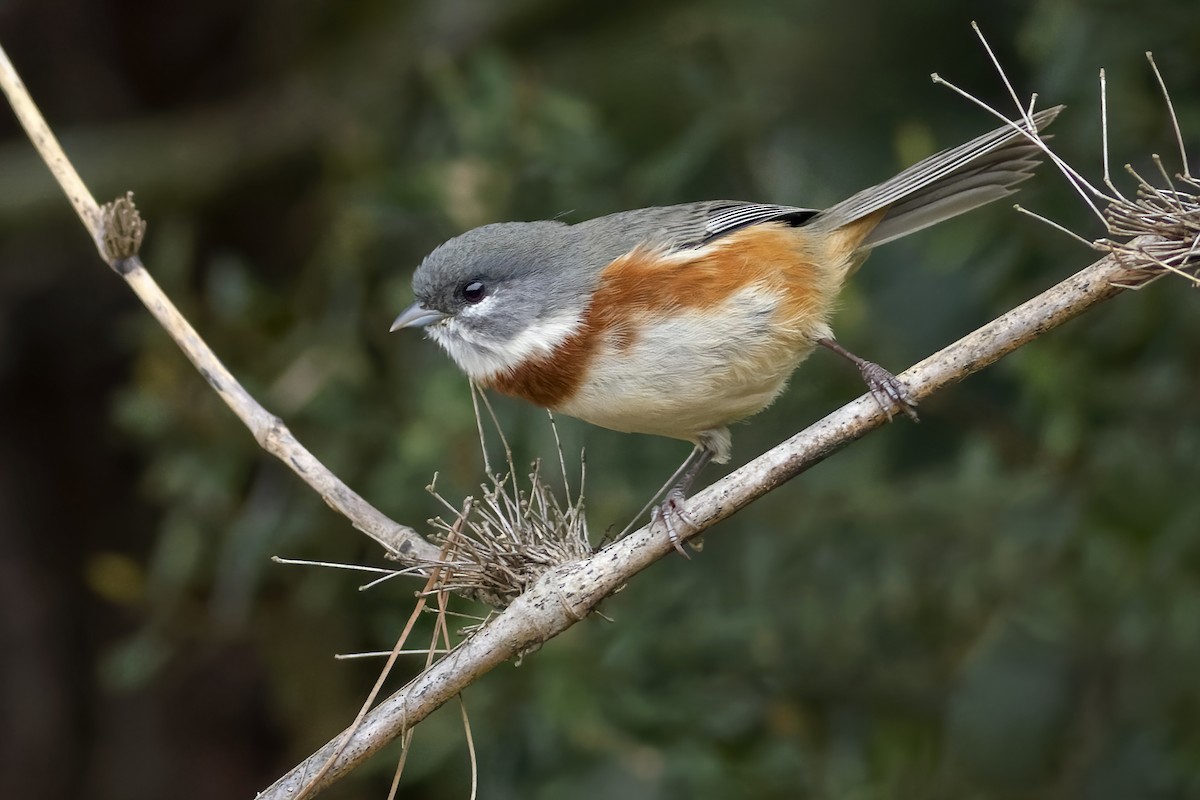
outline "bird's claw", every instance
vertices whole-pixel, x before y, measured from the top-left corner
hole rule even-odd
[[[698,529],[698,525],[685,510],[686,497],[684,491],[677,487],[668,492],[661,503],[651,510],[651,526],[662,524],[666,531],[670,542],[678,553],[686,558],[691,558],[684,548],[678,524],[681,523],[694,531]]]
[[[894,375],[874,362],[864,361],[859,366],[860,372],[869,392],[879,405],[890,422],[897,412],[902,412],[915,422],[919,421],[916,409],[916,402],[911,396],[906,386]]]

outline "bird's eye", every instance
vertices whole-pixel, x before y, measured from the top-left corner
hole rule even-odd
[[[486,294],[486,288],[482,282],[476,280],[464,284],[460,290],[460,294],[463,300],[469,303],[474,304],[478,303],[483,300]]]

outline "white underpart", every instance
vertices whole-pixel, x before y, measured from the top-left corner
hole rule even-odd
[[[437,342],[472,380],[483,380],[514,367],[530,357],[548,355],[579,328],[581,316],[577,313],[566,313],[543,320],[537,320],[508,341],[500,341],[484,335],[454,316],[427,328],[430,338]],[[476,305],[464,308],[458,313],[464,320],[487,315],[496,301],[494,294]]]
[[[575,395],[558,407],[559,411],[611,429],[660,435],[708,444],[716,436],[720,457],[728,455],[727,425],[761,411],[779,395],[797,364],[811,352],[814,342],[809,338],[781,335],[775,297],[759,287],[747,287],[729,299],[722,308],[673,313],[638,326],[639,335],[628,350],[609,342],[592,361],[586,380]]]

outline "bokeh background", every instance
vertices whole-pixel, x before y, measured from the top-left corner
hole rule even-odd
[[[447,496],[469,494],[483,477],[466,382],[419,334],[388,335],[420,257],[444,238],[490,220],[592,216],[625,208],[720,197],[822,206],[992,126],[989,117],[927,78],[934,70],[1007,109],[1004,92],[967,23],[977,18],[1020,89],[1070,107],[1053,129],[1062,154],[1099,176],[1097,69],[1108,67],[1114,159],[1151,170],[1149,153],[1176,151],[1144,50],[1155,50],[1197,161],[1200,157],[1200,16],[1191,0],[990,2],[504,2],[0,0],[0,39],[99,199],[132,190],[151,227],[143,254],[151,270],[234,372],[343,478],[395,518],[417,524],[440,510],[424,489],[435,471]],[[612,624],[594,618],[468,691],[483,798],[1167,798],[1200,797],[1200,372],[1197,294],[1167,280],[1101,308],[926,403],[919,427],[902,421],[866,438],[712,531],[699,557],[663,561],[603,606]],[[7,113],[0,116],[0,778],[9,798],[248,798],[350,722],[379,664],[332,660],[335,653],[389,648],[412,606],[415,583],[392,582],[362,594],[352,573],[272,564],[270,555],[381,564],[381,553],[259,449],[95,253],[60,193]],[[851,349],[899,370],[1085,265],[1092,252],[1000,204],[878,251],[847,291],[836,330]],[[688,451],[685,444],[560,423],[569,453],[587,445],[592,532],[623,524]],[[735,432],[736,462],[747,460],[862,391],[854,372],[817,353],[776,406]],[[401,796],[465,798],[469,759],[456,709],[419,727]],[[1020,199],[1088,236],[1099,229],[1050,169]],[[497,407],[523,461],[550,453],[544,414],[503,400]],[[326,796],[382,798],[398,751],[393,747]]]

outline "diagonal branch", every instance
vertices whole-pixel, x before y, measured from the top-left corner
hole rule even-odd
[[[464,642],[266,790],[260,798],[282,798],[329,785],[496,666],[532,650],[587,616],[602,600],[673,549],[666,535],[643,528],[590,556],[545,571],[528,590]],[[144,225],[128,197],[100,208],[73,169],[0,48],[0,84],[29,135],[66,192],[105,261],[120,274],[209,383],[266,450],[282,460],[336,509],[407,567],[439,560],[439,549],[406,526],[394,522],[364,501],[299,444],[280,419],[261,406],[235,379],[155,283],[136,254]],[[1167,268],[1193,264],[1195,243],[1155,256],[1163,238],[1144,236],[1119,246],[1108,245],[1111,254],[909,369],[901,376],[913,397],[919,400],[987,366],[1013,350],[1109,298],[1152,278],[1140,256]],[[692,536],[708,528],[887,421],[882,409],[866,394],[819,421],[692,498],[685,511],[697,524]],[[1194,231],[1190,217],[1183,230]],[[310,775],[321,777],[308,787]]]
[[[1110,235],[1129,241],[1099,240],[1091,245],[1109,255],[912,367],[900,376],[915,399],[921,399],[989,365],[1028,342],[1129,288],[1138,288],[1166,274],[1176,274],[1196,284],[1196,256],[1200,248],[1200,197],[1174,188],[1164,170],[1169,190],[1158,189],[1139,178],[1137,201],[1129,201],[1116,192],[1110,197],[1092,187],[1033,135],[1033,139],[1081,193],[1089,192],[1108,203],[1101,216]],[[283,799],[302,784],[311,765],[327,765],[324,782],[333,781],[498,664],[525,653],[585,617],[603,598],[670,551],[671,544],[645,527],[587,559],[562,566],[546,574],[508,608],[438,664],[417,677],[370,713],[357,730],[351,729],[273,785],[262,797]],[[884,423],[886,413],[866,394],[749,463],[691,499],[685,513],[699,524],[694,536]],[[1177,178],[1191,190],[1200,186],[1187,169]],[[332,746],[344,739],[348,748],[337,758]]]
[[[263,792],[258,800],[281,800],[292,797],[332,757],[344,741],[345,747],[313,789],[329,785],[498,665],[525,654],[585,618],[602,600],[673,549],[667,536],[644,527],[586,559],[563,565],[544,574],[530,589],[439,662],[374,708],[353,733],[343,732]],[[1129,281],[1131,273],[1117,256],[1110,255],[915,365],[900,376],[915,398],[922,399],[988,366],[1019,347],[1123,291],[1117,284]],[[729,516],[887,421],[878,404],[868,395],[861,396],[700,492],[688,502],[685,513],[699,524],[692,536]]]
[[[347,486],[298,441],[278,417],[268,411],[247,392],[155,282],[136,254],[144,227],[129,196],[101,208],[67,158],[4,51],[0,47],[0,85],[27,134],[68,197],[105,262],[121,276],[211,386],[252,433],[262,448],[281,460],[322,497],[328,505],[351,520],[354,526],[382,545],[389,556],[407,565],[436,560],[440,551],[411,528],[392,521]]]

